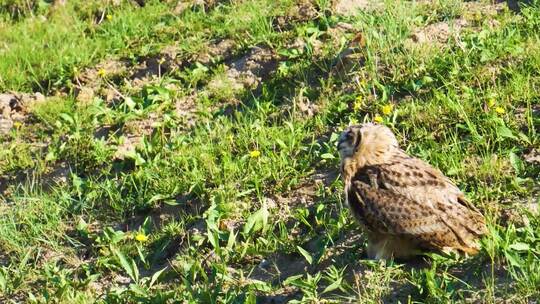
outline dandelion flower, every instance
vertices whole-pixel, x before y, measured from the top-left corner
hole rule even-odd
[[[390,115],[392,113],[393,109],[393,105],[392,104],[388,104],[382,107],[382,113],[385,115]]]
[[[135,237],[135,240],[139,242],[146,242],[148,240],[148,236],[144,235],[146,234],[141,233],[137,233]]]
[[[491,108],[495,105],[495,100],[493,99],[489,99],[487,105],[490,109]]]
[[[379,115],[376,115],[373,120],[377,123],[379,123],[383,122],[383,118]]]
[[[500,107],[496,107],[495,110],[495,112],[502,115],[502,114],[506,114],[504,113],[506,112],[504,108]]]
[[[109,15],[106,15],[106,19],[109,20],[109,21],[113,19],[113,16],[111,14],[107,14]]]
[[[259,150],[254,150],[249,152],[249,156],[252,158],[256,158],[260,157],[261,153]]]
[[[102,68],[98,70],[97,75],[100,77],[104,77],[106,74],[106,70]]]

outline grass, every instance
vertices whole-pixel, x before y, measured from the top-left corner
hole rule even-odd
[[[0,7],[0,91],[46,94],[46,101],[25,103],[12,111],[22,114],[8,134],[1,135],[0,164],[0,294],[1,302],[116,303],[202,303],[331,302],[390,303],[501,302],[528,303],[540,297],[540,218],[538,212],[540,166],[528,157],[538,152],[540,62],[539,7],[526,8],[518,16],[505,9],[492,15],[489,2],[412,2],[386,1],[383,9],[356,12],[350,16],[336,15],[329,1],[274,1],[258,0],[197,5],[175,14],[175,4],[149,0],[143,8],[128,1],[118,4],[72,1],[60,8],[44,2],[36,6],[20,6],[16,0]],[[490,232],[483,240],[480,255],[467,258],[432,255],[427,261],[412,263],[366,261],[362,233],[344,205],[335,144],[339,131],[350,123],[377,120],[393,129],[404,149],[443,170],[486,215]],[[179,68],[162,70],[135,86],[135,68],[154,59],[164,66],[163,52],[169,46],[177,47]],[[462,18],[467,24],[446,41],[428,35],[427,45],[410,39],[417,32]],[[333,65],[357,33],[363,35],[355,50],[362,60],[342,71]],[[84,77],[105,62],[129,62],[122,73],[108,70],[93,78]],[[231,54],[215,55],[217,43],[230,39],[234,46]],[[82,87],[91,87],[95,94],[83,103],[79,95]],[[257,46],[263,50],[264,58],[248,57]],[[104,93],[108,90],[117,95],[110,101]],[[78,84],[77,78],[92,80]]]

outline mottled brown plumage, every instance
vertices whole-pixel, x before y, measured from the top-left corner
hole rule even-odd
[[[396,258],[406,258],[427,251],[457,251],[473,254],[478,252],[478,238],[487,232],[484,218],[478,210],[468,202],[462,192],[445,176],[438,170],[421,160],[410,156],[400,149],[397,141],[390,129],[382,125],[368,123],[349,127],[341,135],[338,142],[338,148],[341,158],[341,173],[344,180],[346,200],[355,217],[366,231],[369,243],[367,250],[369,257],[377,259]]]

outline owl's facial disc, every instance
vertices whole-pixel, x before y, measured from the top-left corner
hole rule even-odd
[[[361,140],[361,134],[360,130],[361,126],[357,125],[349,127],[342,132],[338,140],[337,144],[337,148],[339,152],[342,159],[352,156],[357,148],[360,144]]]

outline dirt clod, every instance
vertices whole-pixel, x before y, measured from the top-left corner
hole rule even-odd
[[[523,157],[525,161],[526,162],[530,164],[536,165],[540,165],[540,149],[531,149],[528,153],[524,154]]]
[[[190,128],[194,126],[196,121],[196,113],[195,113],[197,109],[196,104],[197,94],[193,94],[183,97],[176,101],[175,106],[175,113],[177,117],[183,119],[186,127]]]
[[[245,56],[237,60],[231,64],[227,74],[229,78],[241,83],[246,87],[251,88],[256,88],[263,78],[267,78],[270,74],[277,66],[277,55],[269,49],[265,48],[255,47]]]
[[[451,37],[458,37],[461,31],[464,27],[468,25],[468,21],[462,18],[460,18],[451,22],[450,24],[446,22],[440,22],[432,24],[420,29],[418,29],[413,33],[411,37],[414,42],[419,44],[436,43],[444,43],[448,42]]]
[[[8,93],[0,94],[0,135],[7,135],[13,127],[15,122],[24,122],[28,115],[30,107],[37,103],[45,101],[46,99],[44,95],[38,92],[33,94],[25,93]]]
[[[195,60],[205,65],[211,64],[214,60],[226,60],[230,58],[233,54],[235,50],[237,44],[234,40],[228,39],[224,39],[217,42],[209,45],[206,52],[199,54]]]
[[[278,16],[274,19],[273,24],[274,28],[280,31],[285,31],[290,29],[294,27],[294,23],[303,22],[317,18],[319,13],[316,8],[311,1],[303,0],[289,10],[286,15]]]
[[[358,0],[340,0],[335,3],[334,9],[336,13],[341,15],[350,16],[357,14],[359,10],[367,11],[382,7],[384,3],[380,1]]]
[[[134,120],[126,122],[123,129],[123,134],[120,140],[120,144],[119,144],[115,153],[115,158],[121,160],[131,157],[135,153],[136,149],[142,142],[144,136],[150,136],[155,128],[160,125],[157,114],[153,112],[149,117],[139,120]]]
[[[244,90],[256,90],[263,80],[267,79],[276,70],[278,63],[278,56],[271,49],[259,47],[254,47],[244,56],[228,64],[226,68],[226,74],[222,77],[215,77],[208,85],[209,91],[215,94],[224,91],[229,91],[238,92]]]

